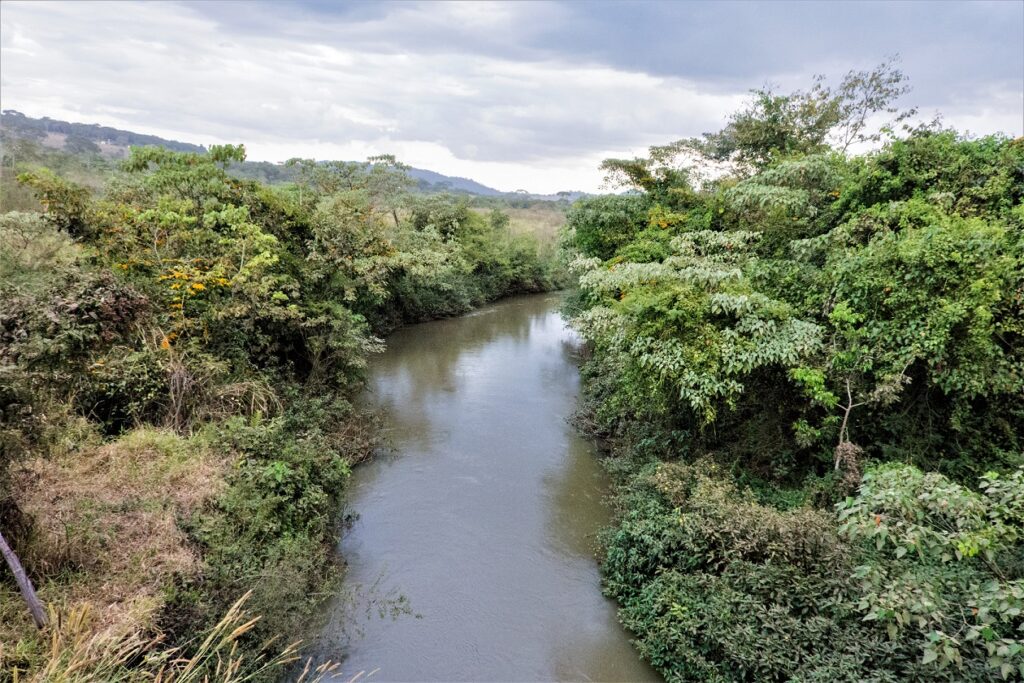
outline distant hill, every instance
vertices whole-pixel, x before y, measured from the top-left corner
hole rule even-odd
[[[47,117],[34,118],[17,111],[8,109],[0,112],[0,138],[5,139],[12,137],[32,140],[48,148],[81,155],[96,155],[113,160],[126,158],[130,146],[158,146],[176,151],[205,153],[204,146],[93,124],[85,124],[56,120]],[[408,173],[416,181],[419,191],[427,193],[446,192],[484,197],[516,197],[529,200],[572,201],[587,194],[580,192],[565,192],[547,195],[530,193],[525,191],[503,192],[468,178],[449,176],[431,170],[411,168]],[[234,170],[238,175],[271,183],[289,182],[294,176],[294,170],[281,164],[248,161]]]
[[[506,193],[466,178],[449,176],[425,169],[412,168],[408,171],[408,175],[417,180],[422,190],[441,191],[445,190],[485,196],[498,196]]]
[[[206,152],[205,146],[164,139],[157,136],[141,134],[94,124],[86,124],[55,120],[48,117],[38,118],[29,117],[14,110],[3,110],[0,114],[0,128],[17,137],[35,139],[45,146],[73,152],[86,151],[98,153],[109,158],[126,157],[129,146],[158,146],[177,151],[188,152]]]
[[[411,168],[406,172],[416,183],[417,190],[424,193],[438,193],[445,192],[485,197],[501,197],[508,196],[513,193],[505,193],[472,180],[464,178],[447,176],[430,170]],[[274,184],[293,181],[297,172],[296,169],[285,164],[262,161],[247,161],[241,164],[233,166],[230,170],[236,175],[270,184]]]

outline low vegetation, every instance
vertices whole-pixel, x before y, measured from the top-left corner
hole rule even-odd
[[[618,483],[618,522],[604,540],[605,589],[621,603],[621,620],[635,632],[641,653],[671,681],[991,680],[1024,678],[1024,184],[1024,140],[995,136],[972,139],[935,123],[892,133],[903,116],[892,105],[907,86],[891,62],[870,73],[851,73],[835,88],[819,80],[811,90],[787,95],[760,90],[721,132],[653,149],[647,158],[606,161],[608,176],[630,192],[578,201],[571,210],[564,240],[580,285],[567,310],[593,351],[583,368],[587,397],[579,423],[607,442]],[[895,123],[874,133],[867,123],[888,112]],[[855,145],[875,142],[876,150],[853,156]]]
[[[0,218],[0,524],[51,610],[49,631],[37,632],[11,580],[0,582],[0,678],[46,681],[113,680],[246,680],[268,676],[298,654],[274,638],[300,635],[339,573],[333,548],[349,469],[372,452],[378,439],[373,420],[353,407],[367,355],[382,348],[382,333],[405,323],[461,313],[498,297],[550,289],[559,277],[551,246],[510,228],[507,213],[475,211],[464,197],[411,195],[404,167],[389,158],[328,164],[298,161],[296,182],[273,187],[230,175],[228,168],[245,160],[243,147],[223,146],[203,153],[139,147],[97,187],[84,187],[45,167],[21,165],[18,179],[42,211],[9,211]],[[250,623],[236,602],[246,594],[245,612],[262,617]]]

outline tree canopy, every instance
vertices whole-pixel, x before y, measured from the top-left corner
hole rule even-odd
[[[973,139],[935,125],[894,130],[908,115],[896,107],[908,85],[891,60],[872,71],[848,73],[836,87],[819,77],[808,89],[783,95],[764,87],[718,132],[653,148],[646,158],[606,161],[602,167],[627,194],[578,201],[571,210],[564,240],[580,288],[567,309],[593,352],[583,367],[587,398],[580,422],[614,446],[621,516],[605,542],[606,587],[622,604],[623,621],[638,634],[641,651],[671,680],[985,680],[1024,677],[1024,573],[1020,503],[1024,496],[1024,144],[999,135]],[[881,146],[855,156],[866,142]]]

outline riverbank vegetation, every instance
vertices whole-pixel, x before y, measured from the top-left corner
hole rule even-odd
[[[49,629],[37,631],[9,576],[0,581],[0,671],[23,680],[148,680],[162,670],[162,680],[193,680],[220,667],[219,680],[242,680],[296,654],[276,639],[301,633],[337,575],[334,544],[349,468],[372,453],[378,438],[371,419],[353,406],[367,356],[382,347],[381,335],[405,323],[458,314],[502,296],[551,289],[559,276],[551,245],[510,227],[506,212],[473,210],[463,197],[412,194],[403,166],[386,156],[367,163],[315,163],[296,159],[297,181],[272,187],[230,175],[228,168],[244,161],[244,147],[220,146],[203,153],[139,147],[97,187],[84,187],[43,166],[19,166],[19,182],[43,210],[0,214],[0,525],[51,610]],[[262,619],[246,625],[236,601],[245,594],[244,610]],[[208,632],[220,650],[201,641]]]
[[[0,192],[4,210],[41,211],[41,206],[31,189],[17,182],[18,170],[42,166],[54,171],[62,177],[95,192],[101,191],[109,179],[118,172],[131,147],[151,146],[182,152],[206,152],[202,146],[106,127],[42,118],[33,118],[12,110],[3,110],[0,114]],[[512,234],[532,234],[545,242],[552,239],[564,223],[565,213],[572,201],[583,194],[579,192],[561,192],[551,195],[534,195],[524,191],[502,192],[465,178],[446,176],[430,171],[405,167],[409,179],[404,183],[409,194],[424,196],[446,194],[465,202],[470,211],[486,215],[495,210],[507,215]],[[281,188],[295,185],[309,170],[309,164],[297,158],[283,163],[247,161],[230,161],[225,167],[231,177]],[[319,166],[332,163],[320,161]]]
[[[995,136],[972,138],[934,123],[894,132],[905,118],[893,107],[907,83],[891,62],[870,73],[851,73],[836,87],[819,79],[810,90],[786,95],[763,89],[720,132],[652,149],[648,157],[605,161],[604,170],[628,193],[580,200],[571,210],[564,240],[580,285],[567,310],[592,350],[583,368],[586,394],[579,423],[610,445],[609,466],[618,477],[617,524],[604,538],[605,584],[643,655],[671,681],[819,681],[986,680],[1024,678],[1024,140]],[[892,123],[876,130],[868,125],[887,114]],[[872,143],[875,151],[851,154],[856,145]]]

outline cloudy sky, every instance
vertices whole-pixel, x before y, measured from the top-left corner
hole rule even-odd
[[[598,190],[602,178],[596,167],[602,158],[643,153],[645,147],[719,128],[751,88],[770,83],[787,90],[805,86],[815,72],[838,78],[850,69],[868,69],[897,52],[915,90],[904,101],[931,116],[940,111],[948,124],[976,133],[1024,134],[1024,2],[639,3],[557,2],[472,3],[202,2],[89,3],[17,2],[0,2],[0,106],[30,115],[110,125],[196,143],[245,142],[251,159],[278,161],[295,156],[351,160],[386,151],[415,166],[470,177],[503,190]]]

